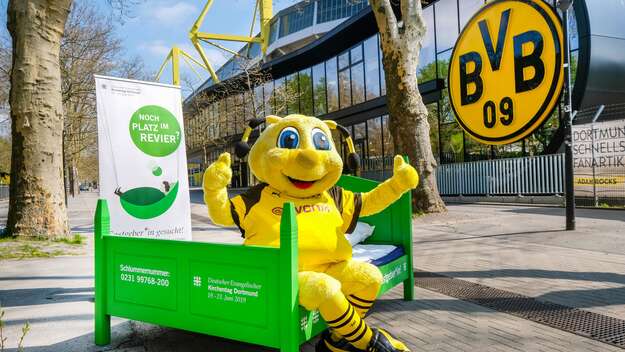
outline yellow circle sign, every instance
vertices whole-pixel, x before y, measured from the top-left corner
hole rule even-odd
[[[481,143],[499,145],[512,143],[525,138],[544,123],[558,103],[563,84],[562,26],[557,13],[546,3],[541,0],[498,0],[485,5],[467,24],[455,45],[450,64],[448,81],[451,104],[458,122],[467,133]]]

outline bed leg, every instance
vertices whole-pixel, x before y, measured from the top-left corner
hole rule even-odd
[[[95,342],[97,346],[102,346],[110,344],[111,337],[110,320],[110,315],[100,313],[96,312],[95,323]]]
[[[111,336],[110,315],[106,314],[107,311],[106,306],[107,295],[106,290],[107,281],[106,274],[106,258],[107,252],[105,248],[106,244],[105,236],[108,235],[110,228],[110,220],[106,200],[99,199],[97,205],[94,222],[95,232],[94,230],[95,253],[95,312],[94,316],[95,334],[95,344],[101,346],[110,344]]]
[[[403,282],[404,294],[404,300],[406,301],[410,301],[414,300],[414,295],[415,297],[414,290],[414,278],[412,273],[410,273],[411,277]]]

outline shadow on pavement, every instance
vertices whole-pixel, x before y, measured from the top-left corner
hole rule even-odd
[[[625,211],[621,210],[593,209],[578,209],[576,211],[576,217],[602,220],[625,221]],[[504,212],[510,213],[543,215],[564,217],[565,213],[565,208],[549,207],[526,207],[522,208],[514,207],[516,208],[501,210]]]
[[[558,279],[595,282],[608,282],[620,284],[625,284],[625,275],[616,273],[602,272],[575,272],[551,270],[529,269],[496,269],[498,270],[474,271],[457,271],[437,272],[437,274],[460,279],[467,278],[499,278],[503,277],[514,278],[529,278],[552,279]]]
[[[498,234],[478,236],[470,236],[459,238],[455,238],[436,240],[414,241],[414,244],[434,243],[439,242],[462,241],[477,239],[490,238],[502,237],[517,236],[530,235],[539,234],[552,233],[567,232],[563,229],[561,230],[556,230],[534,231],[530,231],[511,233]]]
[[[135,351],[164,352],[203,352],[207,351],[216,352],[268,352],[276,350],[263,347],[196,333],[176,329],[164,328],[149,324],[126,321],[112,327],[112,333],[111,344],[107,346],[95,346],[94,341],[94,333],[86,334],[48,346],[25,347],[23,352],[42,352],[52,351],[75,352],[116,351],[124,351],[128,352]],[[6,349],[7,352],[18,352],[18,349]],[[314,351],[305,347],[303,351]]]
[[[93,276],[22,276],[18,277],[0,277],[0,281],[31,280],[72,280],[89,279],[93,279]],[[2,291],[0,289],[0,296]]]
[[[72,288],[68,288],[54,287],[52,288],[15,289],[7,290],[0,290],[0,301],[4,308],[12,307],[36,305],[55,303],[89,301],[93,301],[94,287]]]

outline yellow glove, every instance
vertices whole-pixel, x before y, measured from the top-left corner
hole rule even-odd
[[[394,159],[394,172],[391,181],[396,191],[403,193],[408,190],[413,189],[417,187],[419,183],[419,176],[417,172],[414,167],[404,161],[403,157],[397,154]]]
[[[231,183],[232,171],[230,167],[231,161],[230,154],[226,152],[220,155],[217,161],[213,163],[205,170],[203,180],[204,200],[208,208],[209,216],[214,223],[221,225],[230,226],[234,224],[231,214],[230,208],[230,204],[227,191],[227,185]]]
[[[211,190],[213,191],[225,188],[230,184],[232,176],[231,163],[231,158],[229,153],[225,152],[220,155],[217,161],[213,163],[205,170],[203,180],[203,186],[204,190]]]

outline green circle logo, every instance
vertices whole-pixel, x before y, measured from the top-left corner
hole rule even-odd
[[[143,152],[151,156],[158,157],[164,157],[176,151],[181,141],[181,132],[179,123],[173,114],[165,108],[154,105],[148,105],[140,108],[133,114],[130,120],[129,129],[131,138],[135,145]]]
[[[153,175],[157,177],[162,175],[162,170],[159,166],[155,166],[152,170]]]

